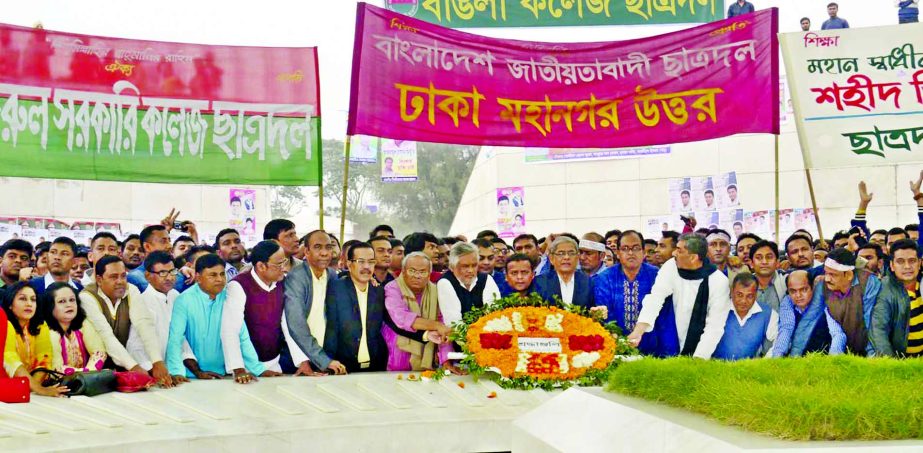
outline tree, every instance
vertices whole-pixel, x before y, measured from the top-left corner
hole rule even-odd
[[[292,218],[299,212],[305,201],[305,197],[302,187],[296,186],[274,186],[270,188],[271,204],[271,214],[274,219],[279,218]]]
[[[418,143],[418,181],[405,183],[382,183],[380,178],[381,170],[379,164],[351,164],[349,168],[349,189],[347,193],[347,218],[356,224],[356,236],[360,237],[377,225],[384,223],[391,225],[401,235],[416,231],[428,231],[438,235],[445,235],[450,227],[470,175],[478,151],[477,147],[424,143]],[[324,186],[326,211],[332,215],[339,215],[342,201],[343,186],[343,165],[344,161],[343,142],[336,140],[325,140],[323,144],[324,156]],[[377,201],[381,207],[377,213],[370,213],[368,204]]]

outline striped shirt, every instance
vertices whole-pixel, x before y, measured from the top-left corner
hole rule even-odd
[[[908,291],[910,298],[911,296],[909,319],[908,338],[906,354],[909,356],[919,356],[923,355],[923,300],[919,291]]]

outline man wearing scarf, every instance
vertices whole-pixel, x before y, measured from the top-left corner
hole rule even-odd
[[[727,313],[731,309],[729,284],[726,276],[707,260],[707,245],[705,239],[692,233],[681,236],[672,259],[665,263],[658,274],[650,294],[644,298],[636,326],[628,338],[633,345],[638,346],[644,333],[652,331],[656,322],[673,322],[676,328],[677,342],[674,351],[664,351],[664,355],[682,355],[710,359],[723,335]],[[661,310],[668,302],[672,307],[672,314],[668,311],[661,315]]]
[[[453,351],[452,343],[447,339],[452,329],[443,323],[439,311],[437,286],[428,280],[432,270],[432,262],[426,254],[418,251],[408,254],[404,259],[400,276],[385,286],[385,304],[387,315],[381,332],[389,349],[387,371],[416,371],[437,369],[441,364],[450,370],[456,370],[448,361],[448,354]]]
[[[815,287],[815,292],[821,291],[831,319],[828,321],[838,323],[847,336],[846,346],[849,353],[864,356],[874,351],[868,340],[868,330],[871,320],[872,311],[881,288],[880,280],[872,274],[862,269],[856,269],[856,256],[844,248],[837,248],[829,253],[824,264],[824,276],[823,287]]]

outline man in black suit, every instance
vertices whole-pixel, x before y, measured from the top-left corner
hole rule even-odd
[[[549,254],[554,270],[540,275],[534,279],[537,291],[546,301],[553,302],[555,295],[563,305],[576,305],[588,308],[595,307],[593,286],[590,277],[577,269],[578,259],[578,243],[567,236],[560,236],[550,245]]]
[[[324,344],[324,350],[329,357],[343,364],[348,372],[385,371],[387,364],[388,352],[381,330],[385,311],[383,287],[369,285],[376,264],[374,248],[367,243],[361,242],[352,246],[347,253],[348,276],[332,282],[328,285],[326,299],[326,330]]]

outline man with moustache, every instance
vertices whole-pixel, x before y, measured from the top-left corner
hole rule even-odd
[[[783,298],[779,311],[779,333],[771,353],[771,357],[799,357],[809,353],[828,353],[835,354],[845,347],[845,334],[837,323],[828,323],[829,316],[820,294],[815,293],[809,273],[805,270],[794,270],[786,279],[788,294]],[[834,337],[840,343],[831,349]]]
[[[367,242],[373,249],[375,253],[374,259],[375,263],[373,275],[378,284],[383,286],[395,278],[389,272],[391,265],[391,255],[393,251],[390,240],[387,236],[377,236],[372,238]]]
[[[142,265],[144,257],[143,250],[141,243],[140,236],[136,234],[130,234],[121,244],[120,256],[126,267],[130,272]]]
[[[127,350],[129,337],[137,334],[152,365],[150,374],[161,385],[167,387],[172,386],[173,381],[167,369],[154,326],[151,313],[140,299],[140,295],[135,287],[127,282],[127,267],[119,257],[105,256],[95,263],[96,283],[86,287],[79,295],[81,306],[86,311],[86,316],[103,340],[108,355],[107,368],[115,367],[132,371],[147,372]]]
[[[501,296],[505,297],[512,294],[518,294],[525,297],[535,291],[534,279],[535,275],[531,262],[531,258],[527,255],[519,253],[515,253],[506,260],[505,277],[505,284],[500,286],[501,292]]]
[[[347,257],[349,277],[329,283],[326,298],[326,332],[324,344],[324,350],[327,355],[345,366],[347,373],[387,370],[388,350],[382,334],[382,327],[386,309],[384,302],[384,286],[374,286],[370,285],[377,262],[376,252],[370,244],[361,242],[352,246]]]
[[[916,357],[923,356],[923,302],[920,291],[920,262],[917,244],[912,239],[905,239],[892,244],[890,267],[892,272],[882,280],[882,288],[879,294],[872,314],[869,338],[876,355],[898,357]]]
[[[863,269],[856,269],[856,256],[844,248],[837,248],[830,252],[824,264],[824,281],[818,285],[814,292],[821,292],[831,318],[827,321],[837,323],[846,334],[846,351],[852,354],[863,356],[874,352],[868,340],[868,331],[874,306],[881,287],[880,279]],[[831,354],[835,349],[831,347]]]
[[[216,237],[215,245],[214,246],[218,254],[226,264],[226,277],[229,282],[247,267],[246,258],[246,250],[240,238],[239,232],[231,227],[220,231]]]
[[[88,258],[91,268],[84,273],[84,277],[80,282],[85,286],[96,282],[93,267],[96,262],[105,256],[119,256],[119,245],[115,236],[111,233],[103,231],[93,236],[90,243],[90,250],[88,254]]]
[[[559,236],[554,240],[549,248],[549,254],[551,258],[552,270],[535,278],[536,290],[546,301],[560,303],[564,306],[575,305],[587,308],[595,307],[595,303],[593,283],[587,275],[577,270],[578,245],[576,241],[566,236]]]
[[[0,296],[2,296],[2,288],[17,283],[20,279],[21,269],[28,268],[33,250],[33,246],[27,241],[20,239],[10,239],[0,246]]]

